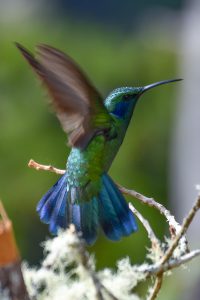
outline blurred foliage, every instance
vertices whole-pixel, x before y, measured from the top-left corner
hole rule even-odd
[[[67,16],[73,17],[80,20],[88,20],[89,22],[93,21],[103,23],[106,27],[111,26],[115,26],[115,29],[124,33],[133,31],[138,29],[138,25],[141,26],[141,16],[146,15],[147,19],[149,14],[151,15],[154,11],[154,14],[159,16],[161,11],[166,11],[168,10],[172,12],[180,11],[183,6],[184,0],[146,0],[138,1],[126,0],[125,2],[120,0],[114,0],[106,1],[108,0],[95,1],[91,2],[90,0],[58,0],[56,1],[52,0],[48,0],[48,3],[54,16],[56,15],[60,18],[61,17],[65,18],[67,14]],[[156,20],[152,20],[153,22]]]
[[[135,35],[123,36],[114,31],[103,30],[94,24],[78,24],[74,22],[66,22],[60,23],[53,20],[40,20],[36,19],[0,25],[0,92],[0,118],[1,122],[0,141],[0,194],[14,225],[18,242],[23,258],[32,263],[37,263],[42,254],[39,244],[48,234],[47,226],[41,223],[35,211],[36,204],[41,197],[59,177],[54,174],[35,171],[27,167],[27,163],[31,157],[39,162],[64,168],[69,150],[66,146],[66,136],[62,131],[56,117],[48,109],[43,90],[37,82],[32,72],[15,47],[12,41],[18,41],[33,51],[34,45],[41,42],[50,44],[67,52],[81,65],[93,82],[105,96],[113,89],[120,86],[143,85],[165,79],[177,77],[176,70],[176,58],[175,45],[169,44],[159,36],[149,36],[142,33]],[[147,195],[155,197],[160,203],[167,200],[167,169],[175,94],[178,90],[178,85],[173,85],[159,87],[146,93],[141,99],[137,107],[125,140],[110,172],[113,178],[124,186],[135,189]],[[101,236],[95,246],[90,249],[96,253],[98,267],[109,266],[114,266],[116,260],[129,254],[133,262],[142,262],[148,241],[144,230],[139,223],[139,232],[117,243],[112,243]],[[165,227],[165,222],[156,211],[139,204],[137,200],[131,199],[133,203],[149,220],[159,237],[163,234]]]

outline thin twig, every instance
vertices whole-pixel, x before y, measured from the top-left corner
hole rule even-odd
[[[123,194],[129,195],[140,200],[143,204],[147,204],[149,206],[157,209],[161,214],[165,216],[170,226],[174,227],[176,231],[180,229],[180,224],[176,222],[175,218],[174,217],[170,212],[170,211],[165,208],[164,205],[161,204],[154,200],[153,198],[147,197],[134,190],[131,190],[124,187],[118,184],[117,184],[120,190]]]
[[[181,238],[186,232],[194,217],[196,213],[200,208],[200,196],[198,196],[198,197],[189,213],[184,220],[182,226],[180,230],[177,234],[171,245],[168,249],[165,254],[162,258],[160,263],[163,264],[172,256],[173,252],[177,246]]]
[[[161,250],[160,242],[157,238],[155,234],[148,221],[135,209],[131,203],[129,203],[129,207],[134,214],[136,215],[143,225],[146,230],[148,234],[148,236],[152,244],[152,249],[155,249],[159,251],[159,254],[163,253],[162,248]],[[156,299],[157,296],[162,285],[163,279],[163,273],[159,273],[161,274],[157,274],[156,279],[154,285],[152,289],[151,295],[147,298],[147,300],[151,300]]]
[[[135,209],[131,203],[129,203],[129,207],[130,209],[137,217],[143,225],[146,230],[148,234],[148,236],[152,244],[152,248],[154,249],[156,248],[161,252],[160,242],[156,236],[148,221]]]
[[[195,203],[190,211],[184,220],[180,230],[177,234],[173,241],[171,245],[163,256],[160,261],[160,264],[161,266],[165,264],[173,255],[173,253],[183,235],[185,234],[195,215],[198,210],[199,210],[200,206],[200,195],[198,195],[198,197]],[[163,279],[164,270],[163,270],[157,274],[156,280],[151,294],[148,299],[149,300],[157,299],[156,298],[161,288],[161,287]]]
[[[167,262],[163,264],[160,264],[160,262],[152,265],[142,266],[138,268],[138,271],[144,273],[146,273],[146,278],[148,278],[155,275],[174,269],[186,263],[199,256],[200,256],[200,249],[199,249],[191,251],[191,252],[181,256],[181,257],[175,259],[171,259]]]
[[[37,169],[35,170],[40,170],[49,171],[55,173],[59,175],[63,175],[66,171],[67,170],[62,170],[54,167],[50,165],[42,165],[36,162],[32,159],[31,159],[28,164],[29,167],[32,168]]]
[[[118,184],[118,186],[120,190],[123,194],[129,195],[141,201],[142,203],[154,208],[156,208],[161,214],[165,216],[166,219],[169,224],[169,229],[172,239],[176,238],[176,234],[180,231],[182,227],[181,226],[175,219],[175,217],[171,214],[169,210],[164,207],[165,206],[161,204],[156,201],[152,198],[147,197],[133,190],[128,189]],[[183,234],[181,237],[181,242],[183,246],[184,251],[187,252],[188,250],[188,243],[186,238]]]
[[[152,249],[155,249],[159,251],[159,254],[163,253],[162,248],[161,250],[160,242],[156,236],[148,221],[135,209],[131,203],[129,203],[129,207],[134,214],[136,215],[143,225],[146,230],[148,234],[148,236],[152,244]],[[151,294],[147,299],[147,300],[151,300],[156,299],[157,296],[162,285],[163,279],[163,273],[161,273],[156,276],[156,278],[155,283]]]
[[[99,282],[97,277],[96,276],[94,272],[94,275],[92,271],[91,275],[93,282],[94,285],[96,290],[96,296],[97,300],[104,300],[104,298],[102,294],[101,288],[102,288]]]
[[[158,275],[157,275],[154,286],[153,287],[151,294],[148,296],[147,300],[152,300],[156,299],[160,290],[162,286],[163,280],[163,273],[162,273]]]

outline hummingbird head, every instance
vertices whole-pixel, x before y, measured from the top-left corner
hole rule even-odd
[[[150,89],[160,85],[178,81],[183,80],[181,79],[173,79],[171,80],[167,80],[158,82],[142,87],[124,87],[118,88],[112,91],[108,96],[105,101],[105,105],[109,112],[115,116],[122,119],[126,119],[126,117],[132,113],[134,107],[137,102],[137,101],[143,93]]]

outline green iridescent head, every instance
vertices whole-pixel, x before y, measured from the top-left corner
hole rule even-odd
[[[127,115],[131,113],[137,101],[143,93],[150,89],[160,85],[178,81],[182,80],[183,79],[175,79],[171,80],[167,80],[158,82],[142,87],[124,87],[118,88],[112,91],[108,96],[105,101],[105,106],[107,107],[108,111],[114,115],[119,118],[125,119]]]

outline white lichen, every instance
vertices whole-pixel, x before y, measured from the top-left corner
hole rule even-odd
[[[23,266],[23,273],[28,292],[31,299],[36,300],[92,300],[96,299],[107,300],[111,299],[130,300],[138,300],[141,298],[133,291],[141,281],[145,281],[148,277],[155,276],[157,271],[161,267],[160,262],[163,255],[173,242],[173,239],[166,238],[163,243],[149,249],[145,262],[139,265],[131,265],[130,258],[124,258],[117,262],[116,271],[106,268],[98,272],[96,270],[95,261],[94,257],[87,252],[85,246],[84,242],[76,232],[73,225],[68,230],[59,232],[58,236],[43,243],[45,257],[40,268],[29,268],[26,263]],[[186,253],[185,243],[179,242],[168,263],[177,261]],[[161,271],[168,275],[170,274],[170,270],[167,266]],[[150,289],[147,293],[151,294]],[[5,297],[0,299],[7,300]]]
[[[95,262],[93,256],[89,256],[83,247],[83,243],[75,232],[73,226],[70,229],[64,232],[60,232],[58,236],[43,243],[44,249],[44,253],[46,256],[39,269],[29,268],[26,263],[23,266],[23,272],[26,284],[29,294],[32,299],[43,300],[64,300],[69,299],[73,300],[88,299],[96,299],[97,291],[91,274],[95,271]],[[132,290],[136,286],[138,282],[144,279],[141,273],[137,273],[135,268],[131,266],[129,259],[127,258],[117,262],[117,271],[115,272],[109,269],[104,270],[96,273],[97,278],[102,285],[101,293],[105,299],[110,299],[107,291],[110,291],[113,295],[119,299],[126,300],[128,299],[135,300],[139,299],[137,295],[133,294]]]

